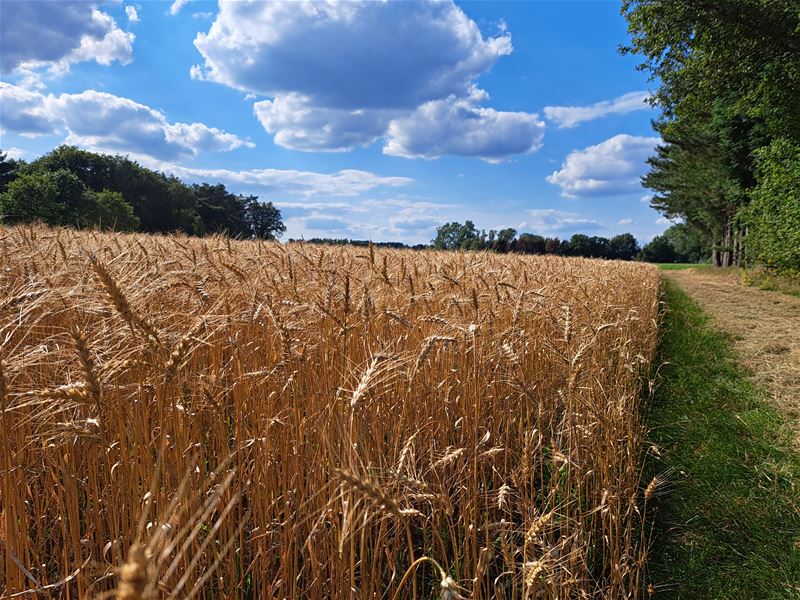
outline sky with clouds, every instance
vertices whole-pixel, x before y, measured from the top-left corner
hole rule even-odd
[[[31,160],[63,142],[96,151],[125,154],[143,164],[189,181],[223,182],[232,192],[257,195],[280,206],[288,229],[286,237],[347,237],[385,241],[428,242],[442,222],[469,219],[485,230],[508,227],[563,238],[577,232],[608,236],[629,231],[645,242],[670,225],[648,204],[649,194],[638,181],[658,140],[649,123],[657,115],[646,102],[653,84],[635,69],[636,59],[619,55],[616,48],[628,39],[617,1],[510,2],[390,1],[303,2],[227,1],[115,2],[4,0],[0,6],[0,146],[13,157]]]

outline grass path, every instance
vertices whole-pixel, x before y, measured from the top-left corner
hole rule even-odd
[[[651,579],[656,589],[656,597],[696,599],[755,599],[800,598],[800,455],[792,449],[785,416],[776,410],[740,363],[730,338],[711,327],[704,311],[669,278],[664,287],[667,307],[661,351],[660,383],[648,415],[652,441],[657,445],[650,465],[651,475],[671,471],[668,482],[658,502],[655,537],[651,557]]]
[[[735,350],[745,366],[751,371],[756,382],[769,392],[772,403],[785,414],[789,423],[794,429],[796,446],[800,451],[800,298],[776,291],[767,291],[743,284],[738,270],[706,268],[667,272],[666,276],[680,285],[701,307],[710,317],[712,325],[730,336]]]

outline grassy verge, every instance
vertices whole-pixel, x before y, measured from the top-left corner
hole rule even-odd
[[[793,275],[772,273],[762,269],[755,268],[748,270],[742,270],[742,280],[746,284],[755,286],[762,290],[777,291],[798,297],[800,297],[800,275]]]
[[[648,415],[652,441],[657,444],[663,456],[650,464],[651,475],[672,469],[665,495],[659,497],[650,576],[659,597],[703,599],[757,599],[800,598],[800,455],[790,449],[780,415],[765,402],[762,394],[749,380],[745,371],[738,365],[728,338],[710,328],[701,309],[673,283],[665,280],[664,294],[667,305],[661,351],[660,383]]]

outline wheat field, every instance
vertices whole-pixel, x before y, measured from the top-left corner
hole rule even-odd
[[[26,227],[0,229],[0,541],[0,596],[7,598],[445,598],[634,598],[643,595],[646,579],[648,501],[659,482],[641,480],[646,437],[641,414],[658,335],[659,277],[655,267],[641,264],[547,257],[320,246],[177,236],[126,235]]]

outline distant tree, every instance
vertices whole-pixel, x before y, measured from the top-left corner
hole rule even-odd
[[[24,166],[24,161],[19,161],[9,158],[7,154],[0,150],[0,193],[5,191],[9,183],[17,177],[19,173],[20,167]]]
[[[523,233],[517,238],[515,247],[516,251],[525,254],[544,254],[546,241],[542,236],[528,233]]]
[[[545,238],[545,252],[549,254],[555,253],[559,252],[561,245],[561,241],[557,238]]]
[[[245,239],[252,237],[253,233],[250,224],[247,205],[242,198],[229,192],[223,184],[212,185],[204,183],[192,187],[196,200],[197,212],[201,219],[204,231],[208,233],[224,233],[230,236]]]
[[[663,234],[671,244],[674,250],[677,262],[700,263],[709,260],[711,255],[711,241],[698,230],[690,225],[685,223],[678,223],[668,228]]]
[[[135,215],[131,206],[124,199],[121,193],[107,190],[96,192],[89,190],[85,190],[84,195],[86,202],[86,225],[119,231],[135,231],[139,227],[140,221]]]
[[[9,184],[6,190],[0,197],[0,212],[5,223],[22,223],[40,221],[51,226],[70,224],[75,220],[80,221],[85,219],[84,195],[85,187],[79,179],[69,171],[62,169],[52,172],[24,172]]]
[[[654,239],[643,247],[640,254],[640,259],[646,262],[661,263],[673,263],[677,261],[677,257],[674,249],[668,237],[660,235],[653,238]]]
[[[94,226],[149,232],[182,231],[189,234],[222,233],[236,237],[273,239],[285,231],[280,212],[270,203],[259,203],[255,196],[243,197],[229,192],[223,184],[201,184],[189,186],[176,177],[150,170],[125,157],[93,153],[71,146],[62,145],[29,164],[10,160],[0,151],[0,184],[5,193],[0,193],[0,206],[7,222],[40,220],[51,225]]]
[[[514,228],[503,228],[497,234],[497,250],[500,252],[507,252],[509,251],[514,240],[516,238],[517,232]]]
[[[572,256],[598,258],[608,258],[610,254],[609,241],[607,238],[595,236],[588,236],[584,234],[576,234],[571,237],[569,241],[563,243],[560,252],[565,255]]]
[[[70,146],[62,145],[29,164],[27,170],[39,172],[50,172],[66,170],[74,174],[89,189],[99,193],[105,190],[119,192],[140,220],[140,230],[147,232],[183,231],[190,234],[202,234],[203,228],[196,209],[196,199],[191,188],[175,177],[170,177],[146,168],[124,157],[93,153]]]
[[[461,249],[467,250],[481,244],[481,234],[475,227],[473,221],[467,220],[463,225],[457,222],[447,223],[437,228],[436,236],[431,242],[432,246],[438,249],[454,250]]]
[[[624,233],[611,238],[608,244],[609,254],[608,258],[623,260],[633,260],[638,254],[640,250],[638,242],[632,234],[628,233]]]
[[[286,231],[286,227],[282,221],[280,210],[273,206],[272,202],[260,203],[255,196],[251,196],[245,199],[246,210],[252,233],[256,238],[272,240],[277,238]]]

